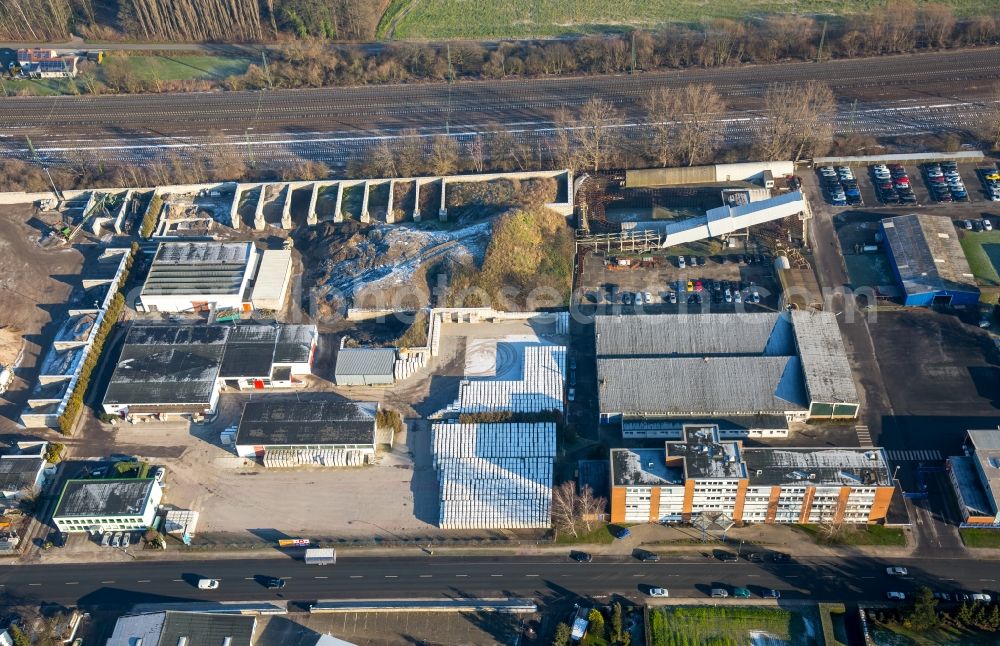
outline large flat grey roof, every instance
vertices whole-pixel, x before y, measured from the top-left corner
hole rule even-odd
[[[692,415],[740,415],[778,413],[805,409],[808,405],[800,360],[796,357],[742,357],[598,359],[598,381],[601,413],[609,414]]]
[[[884,219],[882,225],[886,241],[889,246],[905,292],[917,294],[933,291],[967,291],[978,292],[974,277],[958,239],[958,235],[951,218],[921,213],[905,215]]]
[[[68,480],[65,484],[53,516],[63,518],[101,516],[126,516],[141,515],[156,481],[151,478],[143,479],[104,479]]]
[[[316,327],[309,325],[279,326],[251,324],[235,325],[134,325],[129,331],[103,401],[107,404],[150,405],[200,405],[209,403],[214,393],[218,379],[254,378],[270,378],[274,363],[308,362],[312,341],[316,335]]]
[[[736,313],[710,314],[679,315],[604,315],[595,317],[596,348],[598,357],[655,356],[729,356],[752,355],[778,356],[794,354],[795,347],[790,319],[785,313]]]
[[[747,466],[751,486],[806,484],[812,486],[891,486],[891,474],[883,450],[878,448],[745,448],[742,453]]]
[[[235,442],[240,445],[285,446],[355,444],[373,444],[375,435],[375,415],[378,405],[373,402],[354,402],[328,398],[313,398],[307,401],[259,402],[248,402],[244,407]]]
[[[142,290],[142,295],[235,294],[239,292],[248,271],[249,262],[253,252],[253,246],[251,242],[233,243],[211,242],[164,242],[159,245]]]
[[[181,644],[188,646],[248,646],[252,644],[256,621],[256,616],[230,613],[192,612],[168,610],[164,611],[122,616],[117,621],[114,632],[107,642],[107,646],[134,646],[141,638],[143,646],[177,646]]]
[[[859,398],[835,313],[823,311],[792,311],[791,315],[800,359],[802,363],[807,391],[811,400],[815,402],[834,403],[859,403]]]
[[[393,375],[393,370],[395,359],[395,350],[391,348],[343,348],[338,351],[336,358],[335,376],[358,375]]]

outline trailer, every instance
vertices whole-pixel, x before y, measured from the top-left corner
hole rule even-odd
[[[336,551],[332,548],[310,548],[305,550],[304,561],[307,564],[322,565],[332,565],[336,563]]]

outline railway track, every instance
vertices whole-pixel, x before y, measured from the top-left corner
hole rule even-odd
[[[677,87],[694,82],[712,82],[726,98],[731,111],[725,118],[728,142],[749,143],[762,122],[760,98],[771,83],[819,79],[830,83],[840,103],[837,131],[885,136],[968,130],[979,127],[994,111],[994,87],[1000,80],[1000,47],[867,59],[687,70],[628,75],[470,82],[452,84],[424,84],[252,92],[220,92],[150,95],[0,98],[6,121],[0,133],[0,157],[31,159],[24,136],[30,136],[41,157],[53,165],[86,155],[95,160],[143,164],[174,154],[182,156],[223,144],[249,161],[278,164],[304,159],[322,160],[339,171],[384,140],[394,141],[412,128],[422,138],[446,132],[462,141],[496,126],[533,150],[547,145],[554,131],[553,114],[560,106],[577,107],[596,95],[619,106],[627,118],[620,130],[630,145],[642,146],[646,127],[640,100],[653,86]]]

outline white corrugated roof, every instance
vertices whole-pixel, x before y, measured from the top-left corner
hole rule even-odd
[[[291,250],[265,250],[262,255],[251,300],[270,300],[279,302],[283,300],[290,276],[292,259]]]

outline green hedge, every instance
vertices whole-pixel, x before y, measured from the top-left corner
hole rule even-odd
[[[159,214],[162,209],[163,203],[162,198],[158,195],[154,195],[151,200],[143,219],[140,230],[140,236],[145,239],[150,238],[155,228]]]
[[[91,375],[101,356],[104,344],[113,327],[120,318],[125,308],[125,298],[121,291],[127,280],[135,255],[136,246],[134,244],[128,255],[125,270],[114,288],[116,292],[106,312],[89,353],[82,367],[79,378],[63,412],[60,416],[58,422],[60,432],[66,435],[70,435],[84,406],[84,397],[89,385]]]

